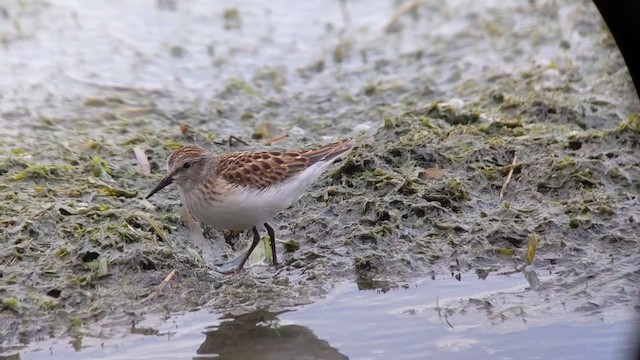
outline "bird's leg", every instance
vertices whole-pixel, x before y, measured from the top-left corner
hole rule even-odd
[[[270,238],[270,244],[272,256],[272,260],[273,266],[277,267],[278,265],[277,259],[276,250],[275,236],[274,231],[268,223],[264,223],[264,225],[267,231]]]
[[[251,245],[247,252],[242,256],[234,259],[227,263],[218,266],[215,270],[220,273],[225,274],[229,274],[240,271],[259,242],[260,238],[257,228],[254,226],[252,229],[254,237]]]

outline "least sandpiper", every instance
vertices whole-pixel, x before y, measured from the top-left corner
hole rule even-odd
[[[269,234],[273,266],[277,266],[274,229],[267,223],[279,213],[292,205],[315,180],[321,175],[332,162],[351,148],[351,142],[347,139],[310,150],[239,152],[216,155],[199,146],[186,146],[173,152],[167,159],[167,174],[147,196],[147,199],[163,188],[174,182],[178,185],[182,201],[190,213],[201,222],[219,229],[236,230],[252,229],[253,239],[251,246],[244,254],[217,268],[218,272],[227,274],[241,270],[260,239],[257,227],[263,225]]]

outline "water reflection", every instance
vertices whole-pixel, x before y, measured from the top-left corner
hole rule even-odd
[[[180,315],[168,322],[151,319],[139,324],[129,336],[121,337],[105,334],[106,338],[84,337],[82,350],[75,351],[66,337],[36,344],[8,359],[107,359],[111,360],[228,359],[408,359],[443,358],[448,360],[512,358],[525,359],[629,359],[636,344],[637,313],[630,314],[623,311],[603,317],[585,316],[583,312],[564,311],[576,303],[564,297],[561,304],[554,304],[554,298],[540,298],[540,292],[530,289],[520,274],[513,276],[496,275],[492,272],[482,280],[475,280],[477,274],[467,273],[444,274],[402,285],[384,280],[360,278],[354,283],[339,283],[325,298],[292,311],[275,312],[257,311],[237,316],[220,316],[205,309]],[[557,279],[552,275],[540,277],[540,281],[547,284]],[[203,324],[216,324],[207,328]]]
[[[199,355],[193,359],[225,359],[229,360],[238,359],[258,359],[262,360],[299,359],[309,360],[316,359],[348,359],[348,357],[342,354],[325,340],[318,338],[309,328],[298,325],[279,325],[278,315],[284,312],[274,313],[262,310],[233,317],[229,317],[220,324],[205,333],[206,339],[195,352]]]
[[[358,277],[355,282],[357,286],[358,290],[363,291],[369,290],[373,290],[379,293],[386,293],[392,289],[396,289],[400,286],[394,282],[384,280],[380,280],[364,277]]]

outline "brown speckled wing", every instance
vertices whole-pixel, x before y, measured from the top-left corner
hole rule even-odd
[[[276,151],[233,153],[225,154],[220,157],[217,169],[218,174],[228,181],[232,183],[257,189],[264,189],[290,178],[312,165],[320,161],[330,161],[350,149],[351,145],[348,139],[310,150],[292,150],[280,152]]]

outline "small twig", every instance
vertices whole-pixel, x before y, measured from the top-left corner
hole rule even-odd
[[[142,174],[146,175],[150,175],[151,173],[150,164],[148,158],[145,153],[142,149],[138,147],[134,147],[133,149],[138,165],[140,168]]]
[[[161,239],[165,242],[170,244],[172,242],[171,241],[168,235],[164,232],[160,226],[156,221],[152,219],[150,215],[141,211],[137,211],[131,215],[139,218],[147,222]]]
[[[179,123],[179,128],[181,135],[186,136],[191,130],[189,126],[189,125],[183,123]]]
[[[454,326],[449,322],[448,315],[444,314],[446,315],[444,317],[446,322],[453,330],[454,328]]]
[[[150,293],[146,298],[141,301],[141,303],[144,303],[152,299],[158,295],[162,290],[167,283],[170,282],[175,275],[177,270],[173,269],[165,278],[155,289],[155,290]]]
[[[179,125],[180,134],[184,137],[191,140],[195,140],[198,138],[198,134],[196,132],[192,127],[188,125],[183,123],[179,123],[178,125]]]
[[[419,1],[415,0],[406,3],[401,6],[396,10],[387,23],[383,27],[384,32],[389,32],[390,30],[400,18],[406,13],[413,10],[419,5]]]
[[[438,313],[439,318],[440,317],[444,317],[445,322],[453,329],[454,329],[453,325],[449,322],[447,313],[447,309],[444,309],[440,307],[439,302],[439,296],[437,296],[436,299],[436,305],[435,309]],[[443,312],[440,312],[444,310],[444,314],[441,313]]]
[[[69,73],[65,72],[64,75],[73,80],[94,87],[117,91],[130,91],[147,92],[153,94],[162,95],[166,95],[167,91],[158,88],[144,87],[137,87],[119,84],[107,82],[99,82],[85,79],[81,78]]]
[[[506,190],[507,187],[511,180],[514,170],[516,166],[516,154],[514,154],[513,160],[511,166],[510,165],[510,170],[506,179],[501,189],[499,197],[502,199]]]
[[[288,134],[284,134],[279,136],[278,136],[271,139],[264,141],[265,145],[271,145],[276,142],[283,140],[289,137],[289,135]]]
[[[532,264],[535,258],[536,253],[538,244],[538,237],[537,235],[532,233],[528,237],[528,242],[527,251],[525,254],[525,266],[528,266]]]
[[[228,140],[229,146],[234,146],[234,141],[240,143],[244,145],[249,145],[247,142],[241,139],[240,138],[233,135],[230,135]]]

